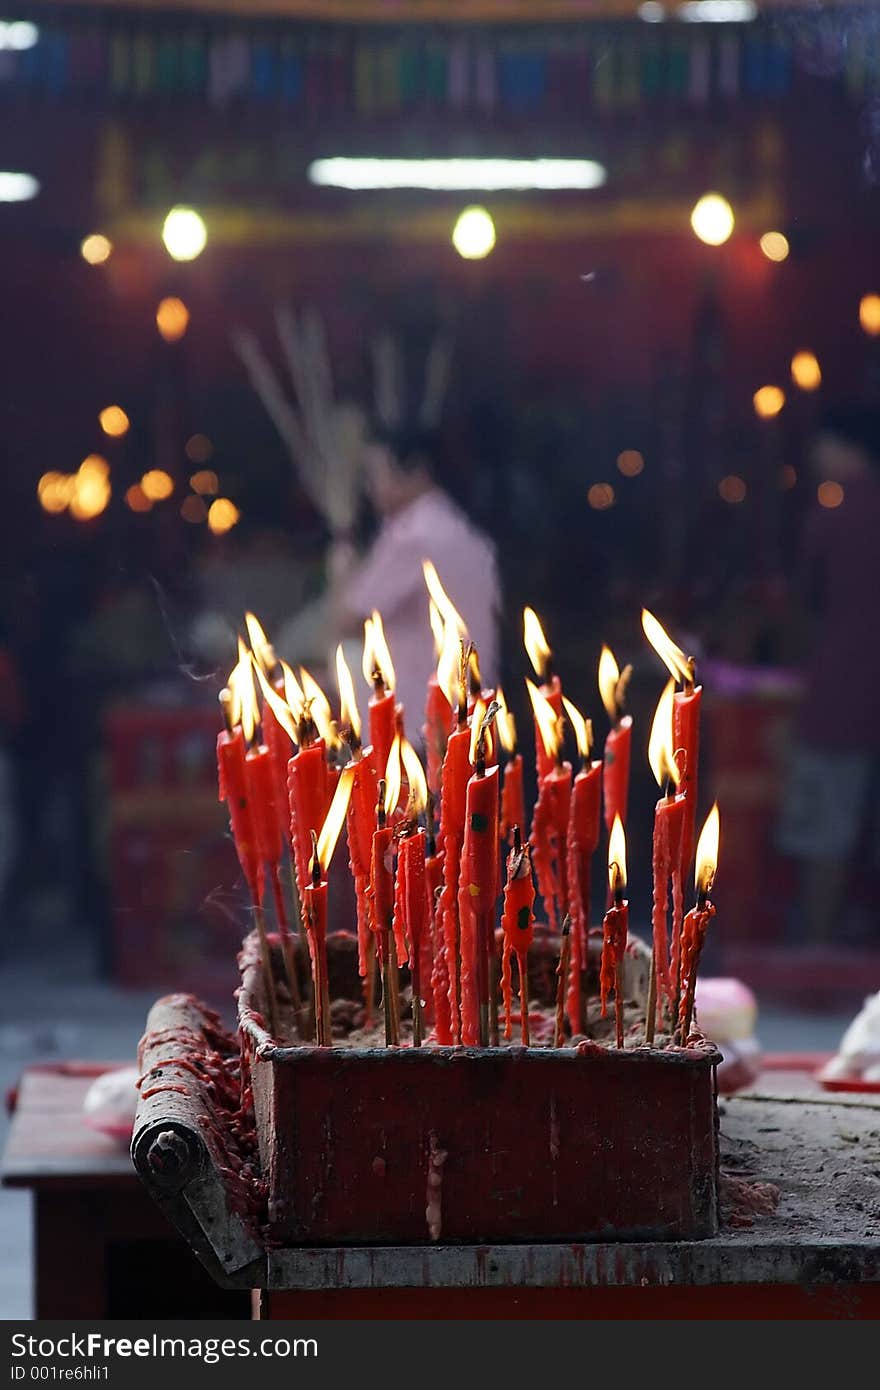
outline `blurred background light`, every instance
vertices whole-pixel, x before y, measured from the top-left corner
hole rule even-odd
[[[92,265],[102,264],[108,260],[113,250],[112,242],[105,236],[99,233],[94,233],[85,237],[81,243],[80,248],[81,255],[86,262]]]
[[[30,21],[17,20],[15,21],[0,21],[0,50],[25,51],[35,46],[39,40],[40,34],[38,26]]]
[[[607,483],[603,482],[594,484],[589,488],[587,496],[588,505],[594,510],[606,510],[612,507],[615,501],[615,492],[613,486]]]
[[[185,445],[185,455],[190,462],[200,464],[210,459],[214,451],[213,443],[206,435],[199,433],[190,436]]]
[[[11,203],[27,201],[36,197],[40,190],[40,183],[34,176],[26,172],[10,171],[0,171],[0,202],[7,202]]]
[[[874,294],[867,294],[861,299],[859,309],[860,324],[865,333],[871,336],[880,335],[880,295]]]
[[[757,19],[758,7],[754,0],[685,0],[674,12],[675,18],[686,22],[733,23],[745,23]]]
[[[797,473],[795,468],[790,464],[784,464],[780,470],[779,481],[779,485],[782,490],[790,490],[797,484]]]
[[[50,471],[43,474],[38,483],[37,491],[38,499],[43,510],[51,514],[60,514],[66,510],[72,497],[75,484],[75,475],[66,474],[55,471]]]
[[[102,410],[99,414],[99,422],[102,430],[110,437],[117,438],[124,436],[128,431],[130,424],[129,418],[124,410],[119,405],[110,405]]]
[[[202,497],[191,494],[183,500],[180,511],[181,517],[190,524],[202,523],[207,519],[208,511]]]
[[[589,159],[539,158],[535,159],[461,158],[410,159],[333,157],[314,161],[309,167],[308,176],[312,184],[358,190],[371,190],[405,188],[439,191],[558,190],[569,189],[586,190],[602,186],[608,177],[604,165]]]
[[[817,358],[811,351],[799,351],[791,359],[791,376],[793,381],[798,388],[805,391],[813,391],[818,389],[822,381],[821,369]]]
[[[169,297],[162,300],[157,307],[156,316],[156,321],[159,332],[165,341],[170,343],[178,341],[185,335],[188,327],[190,316],[187,308],[183,301],[175,297]]]
[[[452,242],[455,249],[463,259],[482,259],[489,255],[496,243],[496,233],[493,219],[487,210],[478,206],[472,206],[463,210],[456,221],[452,234]]]
[[[691,226],[697,237],[706,244],[717,247],[727,241],[733,232],[735,221],[733,210],[728,200],[718,193],[709,193],[701,197],[694,207],[691,216]]]
[[[790,248],[788,240],[783,233],[776,231],[769,231],[762,235],[759,242],[760,248],[767,259],[778,263],[784,261],[789,256]]]
[[[844,490],[841,484],[832,480],[826,480],[819,485],[817,491],[817,497],[820,506],[826,509],[836,509],[844,502]]]
[[[629,449],[621,452],[618,456],[616,462],[619,472],[626,477],[636,477],[644,471],[644,459],[641,453],[636,450]]]
[[[131,485],[125,493],[125,500],[127,505],[133,512],[140,513],[149,512],[152,508],[152,502],[146,495],[140,483]]]
[[[216,495],[219,489],[219,481],[216,472],[209,470],[200,470],[190,477],[190,485],[195,493],[205,495]]]
[[[207,518],[209,529],[216,535],[224,534],[234,527],[240,518],[240,513],[237,507],[227,498],[218,498],[210,505]]]
[[[780,387],[773,385],[765,385],[757,390],[753,397],[753,404],[755,412],[759,418],[766,419],[772,418],[778,415],[785,405],[785,393]]]
[[[744,501],[747,494],[747,488],[744,480],[741,476],[730,474],[721,479],[718,486],[718,492],[723,501],[729,504],[738,504]]]
[[[162,235],[164,243],[169,255],[176,261],[188,262],[198,257],[204,249],[207,241],[207,231],[204,221],[198,212],[188,207],[178,206],[170,210],[164,221]]]
[[[171,496],[174,490],[174,482],[170,474],[160,469],[151,469],[144,473],[141,479],[141,486],[146,497],[152,502],[164,500]]]

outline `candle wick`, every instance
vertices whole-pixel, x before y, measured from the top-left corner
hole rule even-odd
[[[374,692],[379,698],[383,698],[388,692],[381,669],[377,665],[372,674]]]
[[[311,882],[313,887],[316,888],[320,886],[322,879],[322,872],[318,854],[317,835],[313,828],[311,832],[312,856]]]
[[[513,852],[516,856],[521,852],[522,846],[522,837],[520,828],[518,825],[513,827]]]

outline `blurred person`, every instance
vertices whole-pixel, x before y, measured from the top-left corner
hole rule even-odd
[[[803,934],[814,944],[830,942],[852,926],[844,920],[851,897],[849,881],[858,864],[858,851],[866,844],[874,868],[880,866],[880,725],[876,697],[880,686],[880,638],[872,610],[880,586],[880,409],[863,406],[843,406],[828,410],[822,417],[812,450],[811,465],[819,487],[818,501],[805,524],[800,565],[799,596],[809,649],[805,686],[779,832],[780,849],[802,861]],[[872,931],[880,935],[880,923],[872,922]]]

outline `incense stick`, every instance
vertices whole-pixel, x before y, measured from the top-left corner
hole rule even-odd
[[[271,1033],[275,1039],[279,1039],[278,1010],[271,956],[266,928],[264,911],[260,904],[254,903],[254,912],[260,949],[265,985],[265,995]]]

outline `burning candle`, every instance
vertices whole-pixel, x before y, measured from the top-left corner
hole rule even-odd
[[[670,680],[661,695],[652,725],[648,749],[648,760],[663,797],[656,803],[653,836],[653,854],[652,957],[646,1023],[646,1044],[654,1042],[658,997],[662,993],[673,1007],[678,996],[677,981],[672,980],[679,970],[678,940],[681,929],[681,839],[684,822],[685,800],[683,795],[675,795],[680,776],[673,750],[673,717],[674,681]],[[673,884],[673,959],[671,973],[667,935],[667,903],[670,877]]]
[[[374,750],[377,768],[385,768],[395,735],[402,727],[403,707],[397,704],[394,693],[395,673],[380,614],[375,609],[364,625],[363,674],[372,691],[368,707],[370,743]]]
[[[604,1018],[607,1012],[607,1001],[612,988],[615,995],[616,1046],[623,1048],[623,962],[628,936],[628,903],[624,896],[626,884],[626,854],[625,833],[619,813],[615,818],[609,839],[608,864],[609,888],[611,903],[604,917],[600,980],[601,1013]]]
[[[572,1034],[583,1032],[585,1021],[584,1015],[583,976],[587,966],[591,891],[591,859],[599,845],[601,816],[601,785],[602,763],[589,761],[592,742],[592,725],[569,700],[563,697],[563,705],[575,734],[580,760],[580,769],[573,781],[567,839],[568,881],[568,909],[572,924],[567,999],[566,1004]]]
[[[552,671],[552,652],[539,619],[534,610],[527,606],[523,613],[524,644],[539,683],[540,693],[551,706],[557,719],[562,713],[562,692],[560,680]],[[554,767],[556,757],[548,752],[536,719],[536,769],[539,783]]]
[[[388,818],[398,804],[401,784],[399,738],[395,736],[386,767],[385,777],[378,782],[377,823],[372,842],[370,892],[372,909],[370,923],[377,940],[377,955],[382,973],[385,1032],[387,1046],[399,1043],[399,993],[395,944],[392,936],[395,896],[393,827],[388,824]]]
[[[511,955],[516,953],[518,965],[521,1021],[521,1039],[524,1046],[529,1044],[527,953],[533,938],[534,922],[533,906],[535,893],[532,873],[529,844],[522,844],[520,829],[515,828],[513,838],[513,845],[507,860],[507,877],[504,893],[502,924],[504,939],[504,952],[502,982],[505,1011],[505,1038],[511,1038]]]
[[[707,818],[697,844],[695,878],[697,893],[697,904],[686,916],[683,927],[681,956],[682,964],[682,990],[678,1022],[681,1042],[687,1044],[693,1013],[697,971],[709,924],[716,910],[710,899],[717,867],[720,833],[718,806],[714,804]]]
[[[488,1045],[491,1033],[497,1030],[497,1008],[493,1007],[495,992],[493,972],[495,908],[498,892],[498,836],[499,814],[498,768],[487,766],[489,729],[497,711],[494,704],[485,712],[480,699],[473,712],[469,757],[474,770],[467,783],[464,846],[459,893],[459,910],[461,925],[461,947],[462,1041],[467,1045]]]
[[[351,768],[345,768],[341,775],[319,836],[313,836],[313,852],[310,863],[310,877],[304,896],[304,918],[307,930],[312,967],[316,1017],[317,1038],[319,1046],[332,1046],[328,971],[326,947],[328,885],[326,875],[348,808],[354,780]]]
[[[623,713],[626,689],[633,669],[628,664],[621,673],[613,654],[607,646],[603,646],[599,664],[598,679],[600,695],[611,725],[605,742],[603,776],[604,819],[609,834],[616,816],[626,825],[631,752],[632,717]]]
[[[681,782],[681,790],[685,798],[684,822],[681,840],[681,871],[683,880],[689,873],[692,859],[698,788],[699,746],[702,687],[695,687],[695,660],[685,656],[684,652],[674,643],[657,619],[648,610],[642,609],[642,623],[644,632],[652,646],[663,661],[675,681],[682,683],[683,689],[675,693],[673,709],[673,744],[675,751],[682,750],[683,772]]]
[[[437,671],[433,670],[428,681],[423,734],[426,752],[428,786],[433,795],[437,795],[440,789],[441,769],[448,736],[452,721],[452,712],[446,695],[439,683]],[[438,661],[443,651],[445,627],[439,610],[432,599],[429,603],[430,620],[435,646],[435,655]]]
[[[240,706],[236,692],[236,667],[230,678],[229,687],[220,692],[220,701],[227,727],[217,736],[217,755],[219,799],[227,803],[234,846],[253,902],[260,901],[262,894],[262,871],[248,797],[245,762],[246,750],[244,736],[240,723]]]
[[[429,969],[432,988],[434,1028],[437,1044],[444,1046],[452,1045],[452,1033],[449,1000],[449,978],[445,944],[439,907],[439,898],[442,891],[443,873],[443,853],[438,853],[435,829],[435,800],[430,791],[428,795],[425,854],[426,889],[428,901],[428,918],[430,926],[430,963],[426,962],[425,971]]]
[[[450,1017],[453,1039],[456,1044],[461,1041],[459,938],[458,888],[465,826],[467,787],[470,770],[469,754],[471,734],[467,724],[466,695],[463,668],[463,649],[454,627],[447,625],[445,645],[438,667],[438,678],[451,707],[457,709],[456,726],[448,736],[441,777],[440,836],[444,855],[443,888],[438,909],[442,920],[449,982]]]
[[[372,855],[372,841],[378,792],[378,777],[373,747],[363,748],[360,738],[361,722],[356,700],[353,680],[340,643],[336,653],[336,668],[341,710],[340,725],[351,752],[352,785],[347,810],[347,829],[351,871],[354,879],[357,907],[357,927],[359,972],[362,980],[367,981],[369,976],[369,949],[372,938],[369,910],[369,890]]]
[[[500,838],[505,845],[511,845],[515,826],[523,832],[525,828],[525,815],[522,756],[517,749],[516,727],[514,718],[507,706],[503,691],[500,686],[495,697],[499,707],[496,719],[499,741],[507,756],[503,774],[500,819]]]
[[[246,612],[245,621],[256,670],[264,690],[264,699],[261,722],[264,741],[270,756],[274,786],[273,805],[282,845],[287,845],[289,833],[287,806],[287,765],[292,752],[291,736],[286,725],[277,718],[274,706],[265,699],[265,685],[269,683],[279,698],[283,698],[284,674],[273,647],[259,621],[252,612]]]
[[[423,1041],[422,1002],[422,953],[427,930],[428,910],[425,863],[426,857],[426,831],[418,825],[418,817],[427,805],[427,785],[420,761],[411,745],[404,739],[400,746],[400,754],[409,789],[405,823],[398,850],[398,874],[402,882],[401,903],[405,936],[407,942],[412,988],[413,1046],[420,1047]]]
[[[540,777],[530,839],[534,865],[549,924],[552,930],[567,910],[568,894],[567,840],[572,782],[572,766],[562,759],[562,720],[556,715],[554,705],[541,694],[532,682],[527,679],[526,684],[532,705],[539,739],[549,760],[549,771]]]

